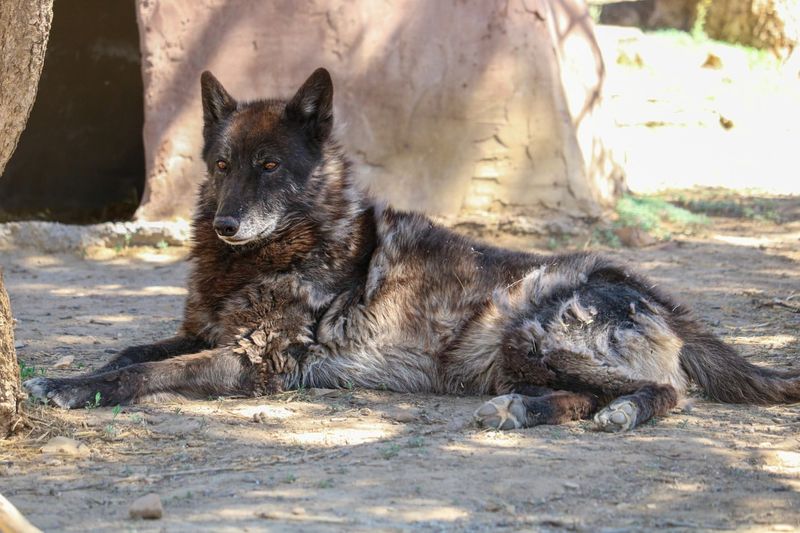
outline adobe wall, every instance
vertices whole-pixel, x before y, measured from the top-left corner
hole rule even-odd
[[[454,0],[385,2],[333,0],[254,2],[247,0],[140,0],[137,5],[141,39],[145,93],[146,190],[138,218],[153,219],[186,216],[192,208],[194,189],[205,173],[200,160],[201,138],[200,72],[209,68],[234,96],[243,100],[269,96],[290,96],[316,67],[324,66],[334,75],[336,110],[343,142],[357,162],[364,185],[396,205],[450,216],[499,207],[532,210],[547,208],[593,215],[620,190],[620,175],[600,136],[602,119],[599,107],[604,69],[585,4],[579,0]]]

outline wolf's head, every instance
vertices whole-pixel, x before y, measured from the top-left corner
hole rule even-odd
[[[325,69],[319,68],[311,75],[290,101],[264,100],[244,103],[235,101],[208,70],[202,74],[201,81],[204,122],[204,143],[203,156],[208,168],[209,184],[216,200],[216,210],[213,220],[213,227],[218,237],[230,245],[239,245],[265,238],[274,232],[289,211],[301,209],[305,198],[302,193],[313,169],[320,163],[325,143],[331,135],[333,123],[332,105],[333,89],[331,77]]]

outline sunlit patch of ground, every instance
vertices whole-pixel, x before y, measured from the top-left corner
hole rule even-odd
[[[637,29],[599,26],[596,32],[607,70],[605,93],[606,108],[616,127],[608,134],[607,143],[617,149],[617,159],[623,162],[629,185],[633,191],[641,193],[670,188],[686,188],[694,186],[714,186],[789,194],[800,194],[800,182],[796,174],[796,139],[800,138],[800,79],[790,76],[770,54],[707,40],[698,40],[679,32],[643,33]],[[704,68],[710,54],[718,58],[718,68]]]

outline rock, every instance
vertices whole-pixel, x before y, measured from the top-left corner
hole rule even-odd
[[[484,506],[484,510],[488,512],[500,512],[502,511],[512,515],[517,511],[514,505],[497,501],[488,501]]]
[[[12,222],[0,224],[0,240],[24,248],[33,248],[43,252],[58,253],[81,251],[104,247],[125,246],[154,246],[161,242],[165,242],[171,246],[180,246],[188,241],[190,234],[190,223],[184,220],[151,222],[142,221],[132,222],[110,222],[85,226],[67,225],[52,222],[36,221]]]
[[[489,501],[491,502],[487,502],[484,506],[484,510],[488,512],[497,512],[501,510],[502,509],[502,505],[498,502],[494,501]]]
[[[74,356],[70,355],[62,357],[54,364],[52,368],[57,369],[63,369],[67,368],[72,364],[74,360]]]
[[[620,241],[624,246],[637,248],[651,245],[655,243],[656,239],[651,235],[639,227],[631,226],[627,226],[625,227],[614,229],[615,236],[616,234]]]
[[[61,436],[51,438],[40,450],[43,454],[55,454],[80,457],[86,457],[90,454],[90,450],[85,444],[73,439]]]
[[[397,408],[388,410],[383,414],[383,417],[390,420],[401,423],[408,423],[416,421],[419,415],[418,410],[414,409],[407,409]]]
[[[457,417],[450,420],[446,425],[446,431],[460,431],[464,429],[469,426],[471,422],[471,418],[465,417]]]
[[[163,515],[163,507],[159,495],[155,493],[150,493],[135,500],[129,507],[129,516],[133,519],[160,519]]]
[[[308,389],[308,395],[315,398],[339,395],[342,391],[339,389],[317,388]]]
[[[723,129],[728,130],[729,130],[735,126],[734,122],[730,119],[720,114],[719,117],[719,122]]]
[[[705,61],[701,66],[702,68],[717,69],[721,69],[723,65],[721,59],[716,55],[712,53],[708,53],[707,57]]]

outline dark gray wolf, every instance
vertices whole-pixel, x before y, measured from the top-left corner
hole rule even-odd
[[[24,383],[29,393],[65,408],[82,407],[99,393],[103,405],[127,404],[165,395],[199,398],[222,395],[262,395],[299,387],[362,387],[404,391],[497,396],[477,409],[475,417],[487,427],[510,429],[593,417],[600,430],[627,430],[673,408],[693,379],[713,400],[764,404],[800,401],[800,376],[751,365],[641,276],[592,253],[545,256],[500,249],[462,237],[418,214],[397,211],[371,199],[352,183],[350,165],[333,135],[332,84],[328,71],[318,69],[290,100],[235,101],[208,71],[201,78],[204,119],[204,156],[209,176],[201,187],[194,223],[191,275],[183,325],[177,337],[126,349],[98,371],[76,378],[35,378]]]

